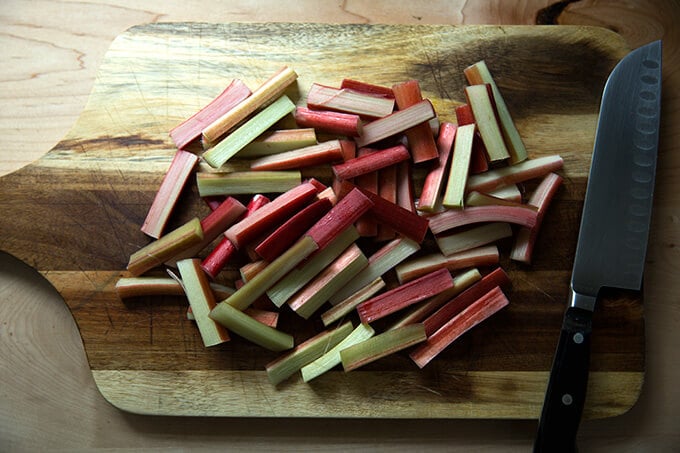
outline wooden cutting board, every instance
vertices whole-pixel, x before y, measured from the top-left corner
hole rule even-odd
[[[38,162],[0,179],[0,247],[34,267],[60,292],[77,322],[94,378],[103,395],[114,405],[128,411],[151,414],[300,417],[537,418],[563,314],[601,92],[608,73],[628,50],[619,36],[605,29],[577,27],[417,26],[280,24],[219,24],[179,23],[133,27],[114,41],[103,62],[87,106],[69,134]],[[300,74],[297,92],[290,93],[298,103],[313,81],[335,86],[346,77],[387,85],[415,77],[443,120],[454,119],[453,107],[464,101],[462,68],[484,58],[496,78],[532,157],[558,153],[564,157],[564,184],[546,218],[532,266],[504,262],[513,280],[509,307],[463,337],[423,370],[417,369],[404,354],[397,354],[350,373],[336,370],[309,384],[293,379],[275,388],[268,383],[263,366],[276,356],[238,338],[217,348],[204,349],[194,324],[186,319],[186,300],[177,296],[120,301],[113,286],[124,271],[129,255],[149,240],[138,230],[175,150],[167,131],[208,102],[236,77],[255,88],[284,64],[292,67]],[[644,375],[644,330],[642,297],[637,293],[610,292],[596,314],[586,418],[605,417],[623,413],[637,401]],[[185,192],[183,208],[172,219],[173,226],[204,210],[193,187]],[[294,329],[301,340],[310,330],[284,314],[284,329]]]

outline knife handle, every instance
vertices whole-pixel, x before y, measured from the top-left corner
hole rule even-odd
[[[576,452],[576,437],[585,399],[588,381],[592,325],[592,311],[576,307],[569,307],[566,312],[551,371],[534,448],[534,453]]]

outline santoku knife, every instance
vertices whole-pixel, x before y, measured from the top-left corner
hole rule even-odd
[[[650,223],[657,156],[661,94],[661,41],[656,41],[633,51],[618,63],[610,75],[604,88],[572,274],[570,295],[551,371],[534,447],[534,452],[576,452],[576,437],[585,400],[589,370],[592,317],[600,290],[606,287],[640,291],[641,287]]]

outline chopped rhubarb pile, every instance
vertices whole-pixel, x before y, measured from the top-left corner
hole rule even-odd
[[[243,340],[284,354],[262,366],[274,386],[296,375],[306,382],[329,372],[348,372],[394,353],[410,357],[418,369],[425,366],[460,337],[512,302],[512,266],[528,266],[544,219],[563,179],[558,173],[565,162],[557,155],[530,156],[489,69],[483,61],[462,70],[469,84],[460,94],[460,104],[452,111],[438,111],[416,79],[380,84],[348,77],[336,85],[322,80],[300,89],[301,99],[287,97],[298,74],[286,66],[258,86],[249,87],[235,79],[217,98],[169,131],[177,149],[141,227],[140,247],[131,253],[127,271],[115,287],[120,298],[183,295],[187,302],[186,321],[196,323],[196,334],[211,348],[234,348]],[[278,318],[283,311],[312,327],[316,334],[306,337]],[[188,144],[201,139],[204,149],[189,151]],[[172,278],[158,276],[153,271],[165,267]]]

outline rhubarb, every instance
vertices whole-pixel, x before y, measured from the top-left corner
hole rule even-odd
[[[284,117],[295,109],[295,106],[289,98],[284,95],[255,115],[228,135],[222,140],[203,154],[203,158],[212,168],[217,168],[221,166],[247,145]]]
[[[530,198],[528,204],[536,207],[538,211],[536,224],[530,228],[524,227],[519,230],[515,236],[515,242],[513,245],[510,256],[513,260],[530,264],[535,242],[538,236],[538,232],[542,223],[545,213],[562,181],[562,177],[554,173],[550,173],[543,179]]]
[[[200,260],[196,259],[187,259],[176,262],[182,279],[183,286],[202,339],[205,346],[209,347],[229,341],[229,337],[228,333],[224,327],[218,324],[208,316],[210,312],[215,306],[216,302],[215,297],[210,287],[207,277],[200,267]]]
[[[341,362],[345,371],[350,371],[417,344],[426,340],[427,338],[422,324],[412,324],[396,329],[387,331],[374,336],[364,341],[348,347],[340,351]]]
[[[368,213],[359,218],[356,223],[357,230],[362,237],[375,237],[378,233],[378,226],[370,213]],[[354,183],[360,188],[376,194],[378,193],[379,187],[378,172],[376,171],[357,176],[354,180]],[[378,150],[367,148],[360,148],[357,152],[357,157],[361,157],[373,152],[377,152]]]
[[[400,207],[397,203],[397,169],[396,165],[392,165],[382,169],[378,173],[379,181],[378,194],[380,198],[389,202],[396,206]],[[395,231],[384,223],[378,223],[378,232],[376,236],[376,241],[384,241],[393,239],[396,235]]]
[[[294,129],[284,129],[265,132],[247,145],[238,153],[237,157],[242,158],[249,158],[260,157],[298,149],[313,145],[317,143],[316,131],[312,128],[298,128]]]
[[[429,123],[421,123],[405,131],[412,157],[413,163],[418,163],[438,158],[438,151]],[[410,80],[392,86],[392,90],[394,94],[396,103],[399,110],[403,110],[423,100],[419,84],[417,80]]]
[[[351,313],[358,305],[371,297],[386,286],[385,282],[381,277],[377,277],[374,281],[365,286],[342,301],[333,306],[328,310],[320,315],[324,325],[328,326],[334,322],[338,321]]]
[[[483,295],[460,313],[451,319],[437,331],[427,337],[427,341],[416,347],[410,354],[413,361],[421,368],[428,364],[432,359],[462,335],[509,304],[508,300],[499,287],[495,288]]]
[[[537,213],[536,211],[522,207],[506,206],[475,206],[460,210],[449,210],[436,214],[429,218],[429,225],[431,230],[435,235],[454,228],[475,223],[486,222],[506,222],[520,225],[530,227],[536,223]]]
[[[355,178],[359,176],[379,170],[409,159],[410,155],[408,149],[402,145],[401,145],[366,153],[362,153],[360,156],[340,164],[333,165],[332,168],[335,177],[341,180],[345,180]]]
[[[471,107],[485,147],[489,161],[493,163],[506,160],[510,157],[508,150],[506,146],[497,120],[492,98],[489,95],[489,91],[486,85],[473,85],[465,88],[465,92],[468,102]]]
[[[309,127],[332,134],[351,137],[358,137],[362,132],[362,122],[359,115],[328,111],[321,111],[313,110],[303,107],[297,107],[294,112],[296,124],[301,127]]]
[[[510,285],[510,279],[508,275],[502,268],[498,267],[493,271],[486,275],[480,280],[452,299],[445,304],[434,313],[426,318],[423,322],[427,335],[430,336],[441,327],[450,319],[456,316],[466,308],[495,287],[506,287]]]
[[[352,243],[337,259],[321,272],[315,278],[288,300],[289,307],[304,319],[308,319],[314,313],[338,290],[345,285],[361,270],[367,265],[368,260],[358,246]]]
[[[307,96],[307,106],[313,109],[328,110],[354,114],[364,117],[375,118],[381,118],[393,112],[395,100],[383,97],[378,97],[347,89],[330,87],[315,83],[310,86]]]
[[[491,87],[500,125],[510,156],[510,161],[512,165],[527,159],[527,153],[526,148],[511,116],[508,108],[485,62],[481,61],[466,68],[464,71],[465,76],[470,84],[487,84]]]
[[[494,245],[488,245],[457,253],[446,256],[440,253],[434,253],[423,255],[411,260],[403,262],[395,267],[395,272],[399,282],[404,283],[436,270],[444,268],[453,271],[473,267],[478,267],[498,264],[500,259],[498,247]]]
[[[355,241],[359,237],[355,228],[351,225],[338,235],[327,247],[315,254],[307,260],[300,266],[292,270],[271,288],[267,290],[267,294],[272,301],[277,307],[281,307],[289,298],[310,281],[320,272],[334,260]]]
[[[305,235],[311,237],[318,246],[319,250],[322,250],[343,231],[355,222],[358,218],[372,207],[373,203],[359,189],[353,190],[343,198],[325,215],[308,230]]]
[[[563,159],[558,155],[550,155],[546,156],[527,160],[511,166],[494,169],[478,175],[473,175],[468,178],[467,191],[474,191],[486,192],[503,186],[520,183],[532,179],[542,177],[549,173],[561,169],[563,165]]]
[[[297,79],[297,75],[291,68],[284,67],[259,87],[246,99],[217,119],[204,129],[202,133],[203,141],[206,148],[214,144],[225,134],[241,123],[253,113],[257,110],[273,101],[281,96],[287,87],[291,85]]]
[[[116,283],[115,287],[117,295],[122,299],[135,297],[148,296],[162,296],[166,295],[173,296],[177,296],[185,294],[180,282],[172,278],[164,277],[143,276],[141,277],[124,277],[119,279]],[[227,297],[235,291],[233,288],[211,282],[210,287],[217,297]]]
[[[361,133],[357,139],[357,146],[362,147],[372,144],[384,139],[405,131],[419,124],[427,122],[436,116],[433,106],[429,100],[423,100],[405,109],[397,111],[389,115],[364,125]]]
[[[304,382],[308,382],[330,370],[341,363],[340,351],[369,339],[375,334],[374,328],[367,324],[360,324],[348,335],[333,347],[315,360],[302,367],[300,371]]]
[[[259,243],[255,249],[256,253],[265,260],[272,261],[295,242],[300,237],[302,233],[308,229],[332,208],[332,203],[326,198],[315,201],[301,210],[284,223],[273,232],[263,241]]]
[[[127,269],[133,276],[138,276],[151,269],[160,265],[200,243],[204,237],[199,218],[194,218],[171,232],[148,244],[135,252],[130,256]]]
[[[358,305],[357,309],[361,322],[366,323],[372,323],[406,307],[433,296],[442,292],[453,286],[453,279],[450,273],[447,269],[440,269],[399,286],[365,301]]]
[[[191,143],[200,138],[203,130],[223,115],[228,112],[251,94],[250,90],[242,81],[235,79],[226,87],[222,93],[215,98],[207,105],[175,127],[170,131],[170,135],[178,149],[182,149]]]
[[[350,89],[359,92],[375,96],[387,98],[394,99],[394,94],[391,89],[391,88],[352,79],[343,79],[340,87],[344,89]]]
[[[253,318],[237,308],[221,302],[211,311],[209,316],[215,321],[224,326],[231,332],[267,349],[274,351],[283,351],[293,348],[294,344],[294,338],[288,334],[266,325]]]
[[[317,359],[338,344],[352,332],[353,328],[349,321],[334,329],[324,331],[298,345],[293,349],[284,355],[268,363],[265,367],[270,383],[277,385],[290,377],[298,371],[304,366]]]
[[[152,203],[141,229],[146,234],[156,239],[160,237],[164,229],[181,192],[198,161],[198,157],[190,152],[178,150],[174,156],[169,168],[161,183],[160,187]]]
[[[440,127],[439,135],[437,139],[438,159],[428,173],[424,181],[420,197],[418,203],[418,210],[429,212],[433,212],[436,208],[440,193],[444,185],[444,180],[457,129],[455,124],[447,122],[443,122]]]
[[[291,189],[299,185],[301,181],[301,175],[299,171],[295,170],[286,170],[284,171],[264,171],[252,172],[248,171],[240,172],[241,171],[226,173],[213,173],[199,172],[197,175],[197,186],[200,197],[222,195],[256,194],[261,193],[280,193]]]
[[[279,280],[318,248],[317,244],[309,237],[305,236],[275,260],[270,263],[262,270],[232,295],[217,305],[213,311],[215,313],[219,313],[222,306],[229,305],[241,310],[246,308],[262,295]]]
[[[298,149],[262,157],[251,161],[250,166],[251,170],[259,171],[268,170],[289,170],[336,162],[343,160],[343,152],[341,144],[339,140],[331,140],[325,142]]]
[[[473,226],[465,230],[446,235],[436,235],[435,239],[438,246],[443,255],[448,256],[480,247],[512,236],[513,232],[510,224],[503,222],[491,222]]]
[[[455,139],[448,180],[442,202],[443,206],[449,208],[458,208],[462,210],[463,206],[467,177],[469,172],[473,141],[476,126],[473,124],[458,127]]]
[[[479,271],[475,268],[466,271],[453,277],[453,286],[450,288],[426,300],[415,305],[409,310],[405,312],[403,316],[391,325],[387,330],[395,329],[407,325],[421,322],[445,304],[452,298],[456,296],[480,280],[482,277]]]
[[[340,302],[370,283],[390,270],[420,249],[420,243],[407,238],[398,237],[383,246],[369,257],[369,262],[366,268],[357,275],[355,279],[331,297],[330,302],[334,305]]]
[[[235,224],[228,229],[225,234],[234,244],[239,249],[268,231],[274,226],[278,224],[282,221],[290,217],[296,212],[309,203],[317,195],[317,189],[312,183],[303,183],[280,195],[270,202]]]

